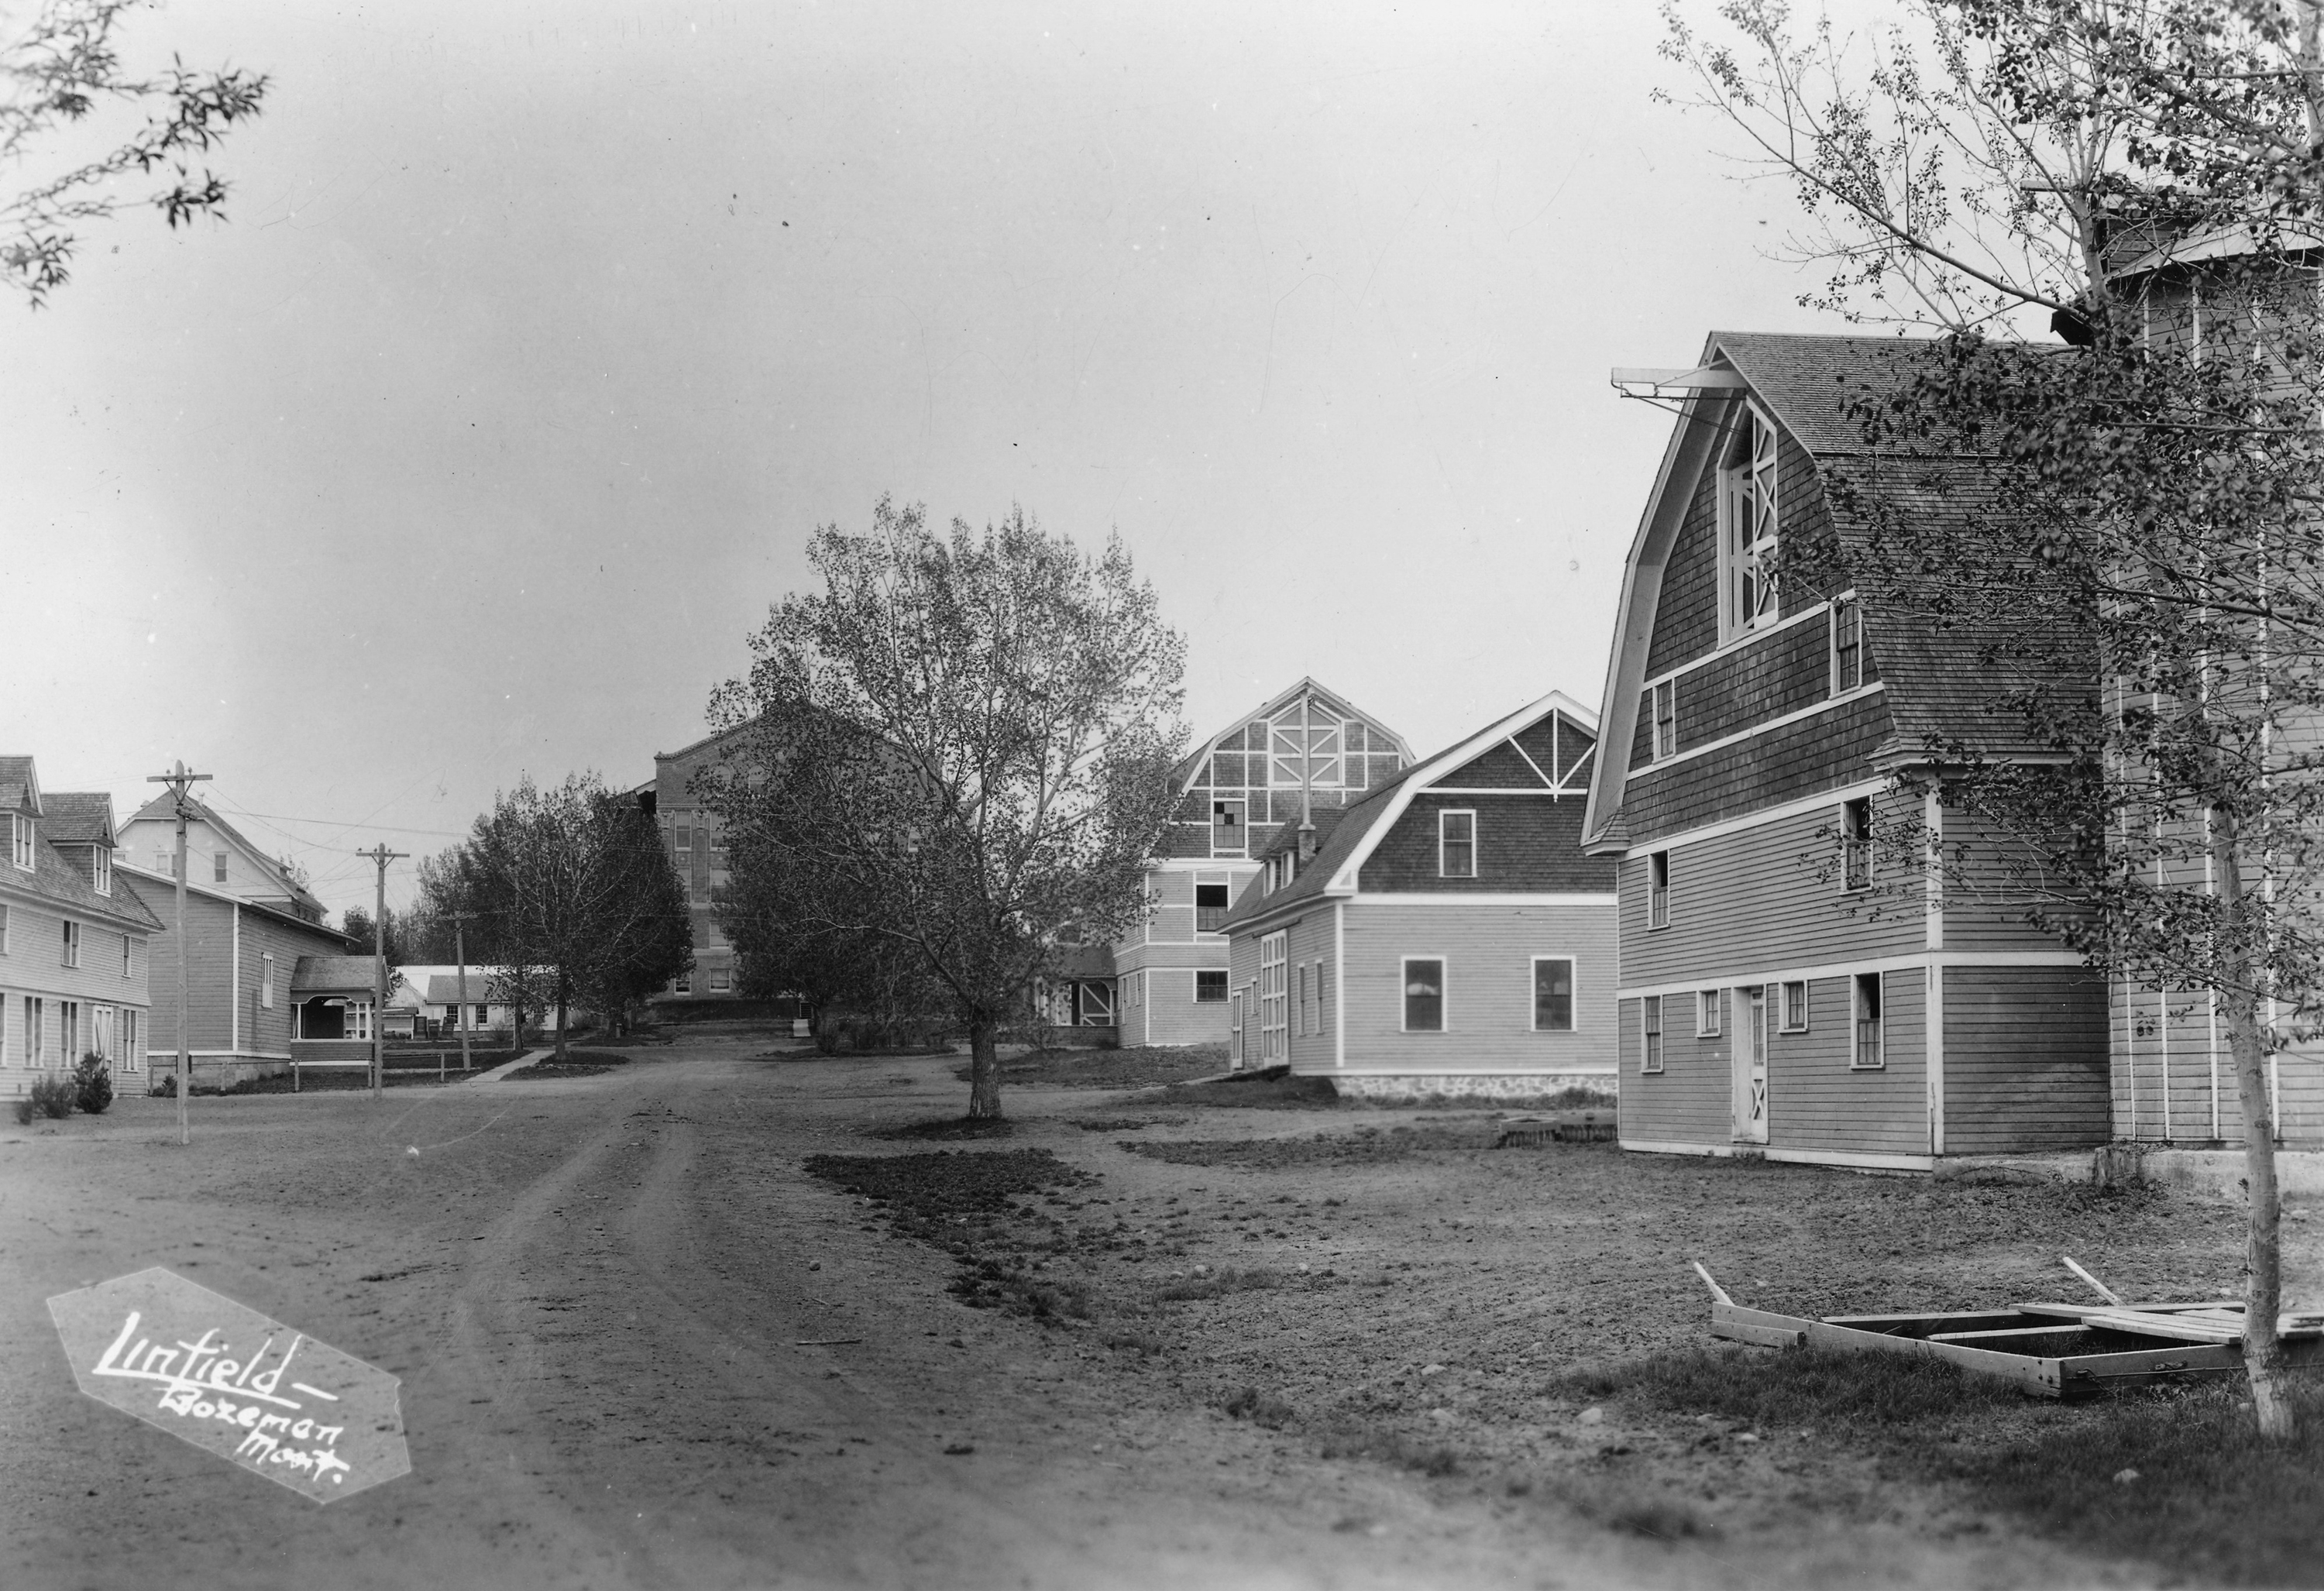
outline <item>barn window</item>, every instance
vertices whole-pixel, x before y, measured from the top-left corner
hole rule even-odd
[[[1772,423],[1756,406],[1746,405],[1720,474],[1719,493],[1722,579],[1721,639],[1729,642],[1775,621],[1780,614],[1777,587],[1777,435]]]
[[[1652,853],[1648,858],[1649,929],[1667,928],[1669,923],[1669,856],[1667,851]]]
[[[1850,1066],[1860,1069],[1876,1069],[1884,1066],[1884,1029],[1881,974],[1866,972],[1854,977],[1854,1042]]]
[[[1534,979],[1534,1031],[1571,1032],[1574,1027],[1574,962],[1572,958],[1536,956],[1532,961]]]
[[[1809,1025],[1808,984],[1804,981],[1789,981],[1782,984],[1782,1031],[1787,1033],[1805,1033]]]
[[[1197,970],[1195,974],[1194,997],[1196,1003],[1225,1003],[1228,998],[1228,972],[1223,970]]]
[[[1476,852],[1476,814],[1472,811],[1450,810],[1439,812],[1440,876],[1448,878],[1472,878],[1477,877]]]
[[[1445,961],[1441,958],[1405,958],[1401,964],[1405,1032],[1440,1032],[1445,1030]]]
[[[1641,1000],[1642,1029],[1642,1072],[1659,1073],[1664,1070],[1663,1044],[1663,997],[1648,996]]]
[[[1699,990],[1696,995],[1697,1015],[1696,1033],[1699,1037],[1717,1037],[1720,1033],[1720,993],[1717,989]]]
[[[1675,680],[1667,680],[1653,686],[1650,694],[1652,719],[1651,759],[1658,761],[1676,755]]]
[[[1835,601],[1831,609],[1831,694],[1836,696],[1858,688],[1864,684],[1863,630],[1860,606],[1852,597]]]
[[[1869,886],[1872,833],[1871,804],[1868,797],[1851,800],[1843,805],[1841,827],[1843,889],[1852,891],[1865,889]]]

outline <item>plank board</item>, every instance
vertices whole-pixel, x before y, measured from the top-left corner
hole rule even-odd
[[[2183,1341],[2227,1345],[2241,1342],[2244,1332],[2240,1311],[2217,1307],[2168,1312],[2123,1309],[2087,1311],[2080,1316],[2086,1325],[2130,1334]],[[2278,1332],[2283,1340],[2324,1337],[2324,1316],[2304,1313],[2279,1316]]]

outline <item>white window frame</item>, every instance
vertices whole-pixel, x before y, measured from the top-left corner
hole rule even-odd
[[[1738,427],[1728,440],[1718,478],[1721,645],[1731,643],[1780,621],[1781,607],[1775,568],[1779,545],[1778,474],[1780,464],[1780,437],[1771,418],[1755,402],[1745,401]]]
[[[1663,996],[1645,996],[1640,1001],[1642,1049],[1640,1071],[1642,1074],[1660,1074],[1664,1070]]]
[[[0,957],[9,953],[9,933],[10,927],[9,908],[5,903],[0,903]]]
[[[1448,1033],[1452,1031],[1449,987],[1450,958],[1441,953],[1427,953],[1401,957],[1399,964],[1399,1015],[1402,1032],[1415,1034]],[[1410,1025],[1410,966],[1416,962],[1433,962],[1438,969],[1438,1026],[1417,1028]]]
[[[26,1035],[26,1066],[39,1067],[44,1064],[45,1016],[45,1000],[41,997],[28,995],[23,998],[24,1029]]]
[[[1706,989],[1696,991],[1696,1036],[1701,1037],[1717,1037],[1720,1035],[1721,990],[1715,989]]]
[[[261,1008],[272,1009],[275,1002],[275,983],[276,958],[272,952],[262,952],[261,959],[262,975],[260,995]]]
[[[1885,1033],[1885,989],[1882,973],[1877,972],[1858,973],[1851,979],[1851,1070],[1884,1070],[1886,1062]],[[1868,1017],[1866,994],[1868,989],[1873,1010]]]
[[[1240,797],[1214,797],[1209,830],[1210,855],[1213,857],[1248,857],[1250,849],[1249,832],[1249,801]],[[1231,848],[1222,848],[1219,841],[1222,812],[1227,808],[1234,808],[1231,827],[1240,843]]]
[[[351,998],[345,1003],[342,1038],[368,1042],[372,1036],[373,1008],[371,1001]]]
[[[1194,970],[1193,1004],[1228,1004],[1231,998],[1231,973],[1223,970]],[[1204,1000],[1203,994],[1205,977],[1215,978],[1218,993],[1215,998]]]
[[[1861,688],[1865,682],[1865,635],[1861,605],[1852,593],[1832,599],[1830,610],[1830,694],[1836,697]],[[1852,629],[1852,665],[1843,663],[1842,636]]]
[[[1306,962],[1297,963],[1296,979],[1296,1034],[1299,1036],[1306,1036],[1312,1033],[1310,998],[1311,964]]]
[[[1665,680],[1652,686],[1649,693],[1650,738],[1649,762],[1658,762],[1675,756],[1677,750],[1677,729],[1675,702],[1676,678]]]
[[[692,991],[692,975],[690,971],[679,975],[672,980],[672,992],[680,995],[690,995]]]
[[[1872,882],[1872,816],[1870,797],[1860,797],[1842,804],[1840,825],[1841,835],[1841,859],[1840,885],[1843,893],[1856,893],[1870,889]]]
[[[34,871],[36,867],[35,839],[35,822],[21,814],[11,814],[13,864],[21,870]]]
[[[108,1004],[91,1005],[89,1013],[90,1038],[89,1048],[110,1066],[115,1061],[114,1023],[115,1007]]]
[[[92,848],[92,887],[98,894],[109,897],[112,872],[110,850],[100,844]]]
[[[62,967],[78,970],[81,964],[81,924],[70,919],[62,922]]]
[[[144,1071],[143,1041],[139,1010],[133,1007],[124,1007],[121,1011],[122,1070],[125,1072],[134,1073]]]
[[[1571,1033],[1578,1031],[1579,1002],[1579,959],[1573,954],[1536,954],[1530,958],[1531,978],[1532,1031],[1546,1033]],[[1540,969],[1543,962],[1562,961],[1567,966],[1568,998],[1567,1023],[1563,1026],[1542,1026],[1540,1020]]]
[[[122,976],[125,980],[134,977],[134,937],[124,932],[122,935]]]
[[[1193,887],[1194,902],[1195,931],[1197,934],[1220,934],[1223,933],[1222,924],[1227,915],[1232,908],[1232,882],[1197,879]],[[1202,904],[1202,896],[1204,889],[1214,889],[1223,892],[1225,903],[1217,908],[1217,920],[1207,928],[1203,925],[1202,915],[1204,909]]]
[[[1801,979],[1781,980],[1779,988],[1779,998],[1781,1002],[1779,1033],[1788,1035],[1810,1032],[1811,992],[1810,980]],[[1797,1021],[1794,1020],[1794,993],[1797,990]]]
[[[1314,1010],[1314,1019],[1311,1025],[1311,1034],[1322,1036],[1328,1029],[1323,1018],[1328,1010],[1324,975],[1326,963],[1321,959],[1313,963]]]
[[[1270,1065],[1287,1059],[1288,1022],[1286,977],[1287,957],[1287,932],[1280,931],[1261,937],[1259,947],[1260,1065]]]
[[[213,883],[225,883],[228,881],[229,851],[223,850],[213,852]]]
[[[1670,924],[1669,897],[1670,852],[1666,850],[1649,853],[1647,859],[1648,931],[1665,930]]]
[[[1441,809],[1438,813],[1439,878],[1474,879],[1479,877],[1477,809]],[[1464,817],[1467,821],[1467,871],[1455,873],[1450,869],[1448,849],[1459,843],[1448,834],[1449,820]]]
[[[58,1002],[60,1049],[60,1062],[68,1071],[77,1065],[83,1038],[81,1018],[82,1001],[63,998]]]

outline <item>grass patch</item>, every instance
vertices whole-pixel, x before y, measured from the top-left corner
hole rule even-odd
[[[1163,1282],[1153,1287],[1150,1296],[1157,1302],[1205,1301],[1236,1292],[1273,1289],[1284,1284],[1281,1272],[1255,1267],[1222,1267],[1206,1274]]]
[[[563,1060],[551,1057],[509,1073],[510,1080],[542,1080],[600,1074],[629,1063],[632,1057],[619,1052],[593,1049],[569,1049]]]
[[[868,1135],[875,1138],[891,1141],[957,1141],[987,1139],[1010,1136],[1014,1130],[1014,1122],[1007,1117],[963,1117],[938,1118],[879,1130]]]
[[[1415,1436],[1397,1426],[1382,1421],[1347,1420],[1333,1425],[1322,1432],[1318,1453],[1325,1459],[1365,1459],[1386,1463],[1430,1477],[1442,1478],[1461,1473],[1459,1452],[1444,1442]]]
[[[1324,1165],[1371,1164],[1397,1160],[1425,1151],[1476,1151],[1489,1147],[1493,1138],[1480,1130],[1429,1125],[1383,1129],[1364,1127],[1351,1135],[1325,1135],[1286,1138],[1165,1141],[1159,1142],[1120,1141],[1119,1148],[1168,1163],[1201,1166],[1229,1166],[1253,1169],[1294,1169]]]
[[[1002,1083],[1035,1087],[1129,1089],[1175,1083],[1214,1074],[1226,1069],[1225,1048],[1220,1044],[1176,1047],[1145,1046],[1112,1050],[1076,1049],[1036,1050],[1000,1060]],[[967,1062],[953,1069],[956,1080],[969,1081],[972,1067]]]
[[[1975,1506],[2011,1517],[2037,1532],[2101,1553],[2136,1559],[2211,1584],[2324,1586],[2324,1383],[2310,1374],[2292,1381],[2299,1435],[2287,1446],[2260,1442],[2240,1378],[2127,1391],[2086,1403],[2061,1404],[2024,1397],[2003,1383],[1973,1375],[1939,1359],[1808,1348],[1775,1352],[1722,1347],[1662,1356],[1568,1375],[1562,1389],[1579,1398],[1618,1396],[1663,1409],[1711,1414],[1763,1429],[1823,1431],[1872,1453],[1887,1475],[1950,1484]]]
[[[1277,1068],[1260,1072],[1243,1072],[1210,1081],[1173,1085],[1163,1091],[1162,1102],[1175,1106],[1276,1108],[1330,1108],[1339,1104],[1339,1095],[1328,1078],[1293,1075]]]
[[[1246,1385],[1224,1400],[1221,1406],[1224,1412],[1235,1420],[1248,1420],[1266,1430],[1279,1430],[1293,1421],[1296,1412],[1286,1402]]]

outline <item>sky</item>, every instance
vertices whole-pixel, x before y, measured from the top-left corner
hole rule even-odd
[[[863,529],[882,493],[981,527],[1021,504],[1047,528],[1093,546],[1118,532],[1188,644],[1185,721],[1203,737],[1309,675],[1430,752],[1553,688],[1599,706],[1620,573],[1671,420],[1609,388],[1613,365],[1691,365],[1711,329],[1847,330],[1795,302],[1813,281],[1775,252],[1794,211],[1786,189],[1738,181],[1719,124],[1652,98],[1682,85],[1643,0],[1142,5],[537,0],[175,1],[126,35],[130,64],[233,62],[273,75],[264,113],[220,149],[229,218],[175,232],[134,206],[91,230],[73,280],[40,312],[0,301],[0,751],[34,755],[47,788],[108,789],[124,817],[175,759],[215,777],[205,791],[255,842],[301,863],[333,912],[372,900],[371,844],[426,855],[456,841],[502,787],[588,769],[623,787],[705,731],[705,704],[784,593],[816,587],[802,551],[818,525]],[[408,860],[389,869],[391,905],[413,893]]]

